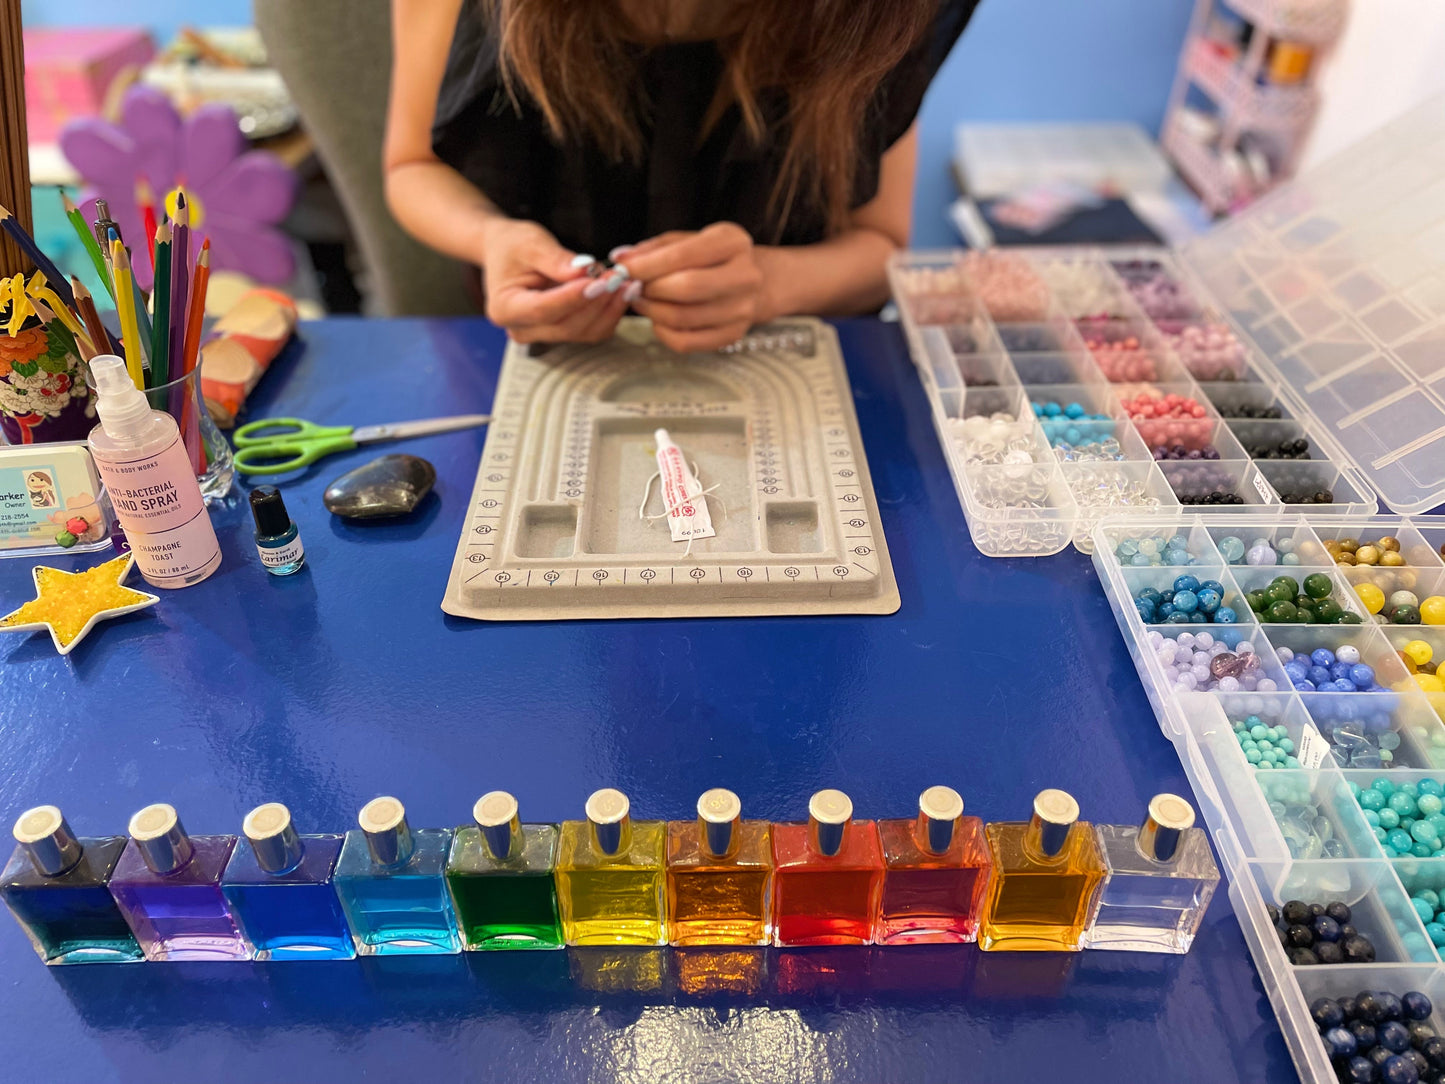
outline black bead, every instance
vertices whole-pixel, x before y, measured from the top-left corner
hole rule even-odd
[[[1308,926],[1300,924],[1288,926],[1287,933],[1290,946],[1297,948],[1308,948],[1313,946],[1315,939],[1313,930]]]
[[[1350,907],[1341,901],[1333,901],[1326,905],[1326,914],[1342,925],[1348,924],[1351,920],[1352,914]]]
[[[1370,1024],[1378,1024],[1386,1019],[1380,1000],[1372,992],[1361,992],[1356,999],[1357,1014],[1360,1019]],[[1358,962],[1351,956],[1349,947],[1352,942],[1362,940],[1359,938],[1353,938],[1346,941],[1343,946],[1347,956],[1354,962]]]
[[[1382,1066],[1389,1059],[1395,1057],[1394,1053],[1385,1047],[1377,1045],[1368,1051],[1365,1056],[1378,1068]]]
[[[1345,962],[1344,952],[1337,941],[1318,941],[1312,949],[1322,964],[1339,964]]]
[[[1340,943],[1348,962],[1373,962],[1376,954],[1375,948],[1369,940],[1362,936],[1357,935],[1345,939]]]
[[[1427,1040],[1421,1045],[1420,1050],[1432,1067],[1438,1071],[1445,1071],[1445,1039],[1438,1038]]]
[[[1311,1002],[1310,1007],[1311,1016],[1318,1028],[1322,1031],[1343,1025],[1345,1020],[1344,1015],[1338,1003],[1330,998],[1321,997]]]
[[[1376,996],[1381,1005],[1386,1020],[1400,1020],[1404,1015],[1404,1010],[1402,1000],[1399,996],[1387,991],[1379,991]]]
[[[1271,904],[1267,904],[1266,909],[1269,920],[1272,925],[1276,925],[1279,923],[1281,916],[1280,910]]]
[[[1358,930],[1352,924],[1346,923],[1341,924],[1341,935],[1342,939],[1358,936]]]
[[[1296,966],[1310,966],[1319,964],[1320,960],[1313,951],[1307,948],[1294,948],[1289,951],[1288,956],[1291,963]]]
[[[1425,1022],[1416,1020],[1410,1022],[1408,1029],[1410,1034],[1412,1047],[1417,1050],[1422,1049],[1429,1040],[1437,1037],[1435,1029]]]
[[[1358,1014],[1356,1003],[1356,999],[1352,997],[1343,997],[1336,1000],[1344,1015],[1347,1022],[1356,1019]]]

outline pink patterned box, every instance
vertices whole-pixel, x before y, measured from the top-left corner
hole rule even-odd
[[[74,117],[100,114],[117,79],[128,85],[156,52],[148,33],[140,29],[45,28],[24,30],[26,111],[29,142],[54,143],[62,126]]]

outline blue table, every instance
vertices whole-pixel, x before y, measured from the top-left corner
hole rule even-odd
[[[703,788],[731,786],[752,818],[801,819],[811,790],[844,787],[862,816],[908,816],[923,786],[948,781],[985,820],[1023,819],[1038,788],[1066,787],[1093,821],[1133,822],[1156,790],[1189,791],[1174,752],[1159,731],[1089,563],[1075,552],[1045,560],[987,560],[974,550],[898,329],[865,319],[839,326],[903,604],[894,617],[495,625],[450,619],[438,610],[485,432],[452,433],[399,446],[437,464],[437,495],[405,522],[367,526],[334,520],[320,504],[325,482],[373,454],[364,449],[320,464],[285,489],[308,550],[308,571],[285,581],[262,574],[242,501],[216,513],[225,563],[211,580],[101,628],[64,660],[45,637],[0,636],[0,822],[34,803],[57,802],[81,834],[120,833],[140,805],[169,800],[193,833],[238,832],[244,812],[267,799],[287,802],[302,831],[344,830],[371,796],[396,793],[416,826],[464,823],[478,794],[498,786],[518,794],[525,820],[576,818],[592,788],[623,787],[639,817],[687,818]],[[568,952],[304,964],[187,964],[45,969],[11,922],[0,922],[0,1076],[20,1082],[432,1080],[677,1081],[999,1081],[1284,1082],[1296,1077],[1222,889],[1189,956],[980,954],[973,947],[766,953],[770,973],[755,996],[691,997],[674,988],[617,990],[610,961]],[[504,340],[484,321],[336,321],[308,324],[253,398],[251,417],[282,413],[354,425],[489,408]],[[0,613],[30,596],[30,560],[0,560]],[[682,967],[665,956],[635,966]]]

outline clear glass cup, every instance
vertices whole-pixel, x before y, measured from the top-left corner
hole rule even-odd
[[[203,497],[208,505],[227,496],[234,483],[235,469],[232,449],[209,414],[200,391],[201,373],[198,365],[190,374],[156,387],[147,389],[146,394],[153,408],[166,411],[175,418],[196,473]],[[85,370],[87,385],[95,391],[88,365]]]

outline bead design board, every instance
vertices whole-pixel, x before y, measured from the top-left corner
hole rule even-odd
[[[536,357],[514,342],[508,345],[466,526],[459,542],[442,608],[452,615],[494,620],[895,612],[900,602],[835,331],[817,319],[794,319],[756,329],[734,351],[678,356],[654,340],[646,321],[628,319],[607,344],[557,346]],[[657,429],[665,429],[698,477],[716,535],[675,543],[665,521],[656,475]]]
[[[1337,1078],[1308,1007],[1318,997],[1354,997],[1360,990],[1425,991],[1438,1005],[1445,996],[1445,947],[1435,948],[1410,900],[1420,889],[1445,890],[1445,857],[1401,858],[1386,853],[1354,792],[1382,778],[1399,785],[1431,779],[1445,784],[1445,694],[1419,685],[1401,655],[1407,644],[1428,643],[1435,661],[1445,663],[1445,625],[1376,623],[1355,588],[1371,584],[1424,597],[1445,595],[1445,517],[1366,516],[1339,520],[1288,514],[1191,515],[1186,511],[1167,516],[1106,518],[1094,530],[1093,562],[1162,729],[1177,749],[1226,874],[1233,908],[1302,1080],[1309,1084],[1332,1084]],[[1374,962],[1302,965],[1291,962],[1265,909],[1293,899],[1315,902],[1338,899],[1352,908],[1354,925],[1375,945]],[[1179,687],[1150,633],[1172,640],[1204,634],[1227,645],[1232,659],[1246,642],[1263,665],[1253,673],[1270,679],[1271,691],[1250,691],[1207,680],[1197,692]],[[1365,618],[1361,624],[1277,624],[1254,613],[1241,596],[1283,575],[1301,581],[1313,572],[1329,576],[1336,597]],[[1146,624],[1134,601],[1146,588],[1167,589],[1183,574],[1224,584],[1224,602],[1240,614],[1235,624]],[[1372,669],[1384,692],[1313,691],[1295,684],[1278,662],[1280,647],[1299,657],[1322,648],[1340,654],[1347,647]],[[1192,564],[1133,567],[1117,556],[1120,543],[1148,536],[1170,538],[1182,534]],[[1404,566],[1338,565],[1330,554],[1331,542],[1396,538]],[[1239,727],[1253,716],[1277,745],[1282,731],[1297,767],[1255,766]],[[1250,564],[1225,538],[1266,539],[1275,552],[1296,554],[1300,564]],[[1359,733],[1393,750],[1388,765],[1354,768]]]

